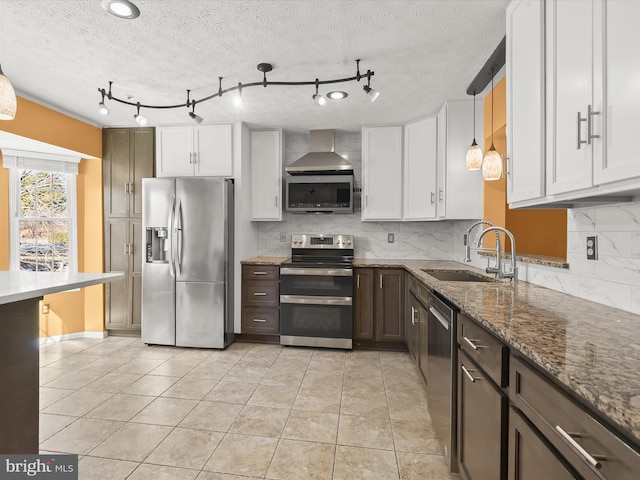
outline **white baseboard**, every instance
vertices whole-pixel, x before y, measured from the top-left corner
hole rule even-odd
[[[68,334],[53,336],[45,337],[41,337],[39,340],[40,345],[46,345],[62,341],[75,339],[86,338],[90,338],[101,339],[109,336],[107,331],[100,332],[88,331],[83,332],[79,332]]]

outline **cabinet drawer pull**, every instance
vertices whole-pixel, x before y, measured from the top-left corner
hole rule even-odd
[[[479,340],[472,340],[465,336],[463,336],[463,340],[474,350],[478,350],[479,348],[483,348],[482,346],[474,344],[473,342]]]
[[[469,378],[472,383],[474,383],[477,381],[475,380],[480,380],[480,378],[475,378],[470,372],[463,364],[461,367],[462,372]]]
[[[412,305],[411,310],[411,319],[412,325],[415,325],[415,312],[416,310]]]
[[[593,468],[600,469],[602,464],[588,452],[579,444],[571,437],[573,436],[580,437],[580,434],[572,433],[567,433],[563,428],[558,425],[555,426],[556,431],[560,434],[565,441],[582,455]]]
[[[267,296],[267,293],[265,292],[254,292],[253,295],[256,296]]]
[[[267,272],[265,271],[255,271],[254,270],[253,275],[267,275]]]
[[[252,318],[253,322],[265,323],[268,321],[265,319],[254,318],[253,320]]]

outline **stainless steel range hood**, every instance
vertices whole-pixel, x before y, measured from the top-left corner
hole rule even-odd
[[[310,174],[314,175],[325,174],[348,174],[353,175],[353,166],[346,160],[339,155],[335,153],[335,137],[334,130],[330,129],[324,130],[310,130],[309,153],[308,153],[285,168],[286,172],[292,175],[297,175]]]

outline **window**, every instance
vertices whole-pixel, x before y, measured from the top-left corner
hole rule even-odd
[[[4,160],[5,168],[9,162],[10,172],[10,206],[13,213],[11,221],[11,270],[69,272],[77,271],[76,204],[76,172],[65,172],[65,170],[77,170],[77,163],[65,168],[65,162],[39,161],[35,159],[28,159],[16,158],[13,162]]]

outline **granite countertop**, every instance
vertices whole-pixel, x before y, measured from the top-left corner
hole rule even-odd
[[[607,418],[640,447],[640,316],[521,281],[514,285],[507,281],[473,283],[437,280],[421,269],[448,270],[464,269],[484,273],[482,270],[452,261],[375,260],[355,260],[354,267],[401,267],[408,271],[428,287],[435,290],[535,364],[539,366],[560,383],[586,401]]]
[[[286,261],[290,260],[290,257],[254,257],[254,258],[243,260],[242,259],[241,264],[254,265],[271,265],[278,266],[282,263]]]
[[[123,273],[83,273],[61,272],[38,272],[16,271],[0,271],[0,305],[38,297],[45,295],[88,286],[105,283],[125,278]]]

